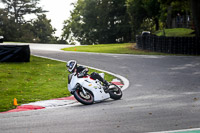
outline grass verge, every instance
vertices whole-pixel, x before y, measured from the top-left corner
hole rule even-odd
[[[192,37],[196,35],[191,33],[195,32],[193,31],[195,30],[184,28],[174,28],[172,29],[165,29],[165,35],[169,37],[171,36],[172,37]],[[161,30],[154,33],[159,36],[163,36],[164,34],[163,35],[163,30]]]
[[[124,43],[122,44],[106,44],[92,45],[82,46],[78,46],[67,48],[62,49],[62,50],[67,51],[71,51],[86,52],[103,53],[111,53],[115,54],[113,53],[120,54],[128,54],[145,55],[170,55],[168,54],[155,52],[151,52],[143,50],[140,50],[133,48],[137,45],[134,43]]]
[[[66,64],[62,62],[31,56],[30,62],[26,63],[0,63],[0,112],[6,111],[15,108],[15,106],[13,106],[13,99],[16,98],[19,105],[21,104],[38,101],[51,99],[69,96],[70,94],[67,88],[67,75],[69,74],[65,66]],[[105,78],[109,81],[111,81],[114,77],[110,75],[106,74],[105,73]],[[95,72],[93,71],[100,72],[95,70],[89,69],[89,73]]]

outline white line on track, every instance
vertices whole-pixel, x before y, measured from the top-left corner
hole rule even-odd
[[[190,132],[194,131],[192,132],[195,133],[193,132],[198,133],[196,132],[200,133],[200,128],[194,128],[192,129],[186,129],[178,130],[166,131],[152,132],[147,132],[150,133],[175,133],[184,132],[185,133]]]

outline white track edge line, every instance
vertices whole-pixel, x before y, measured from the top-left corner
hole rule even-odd
[[[128,88],[129,86],[129,80],[126,78],[120,75],[107,71],[93,67],[88,66],[84,65],[81,65],[92,69],[93,69],[107,73],[116,77],[122,80],[122,81],[124,85],[121,89],[122,91]],[[67,61],[57,59],[44,56],[37,55],[33,54],[33,56],[44,58],[58,61],[63,62],[65,62],[66,64]]]
[[[177,130],[165,131],[151,132],[146,132],[149,133],[174,133],[181,132],[194,131],[200,131],[200,128],[195,128],[191,129],[187,129]]]

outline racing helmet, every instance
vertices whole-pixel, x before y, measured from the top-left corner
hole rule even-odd
[[[69,72],[71,73],[75,71],[74,70],[77,66],[77,62],[74,60],[70,60],[69,62],[68,60],[66,67],[67,67]]]

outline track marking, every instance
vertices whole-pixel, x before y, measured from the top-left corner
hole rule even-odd
[[[186,129],[178,130],[166,131],[152,132],[147,132],[150,133],[200,133],[200,128],[194,128],[192,129]]]

